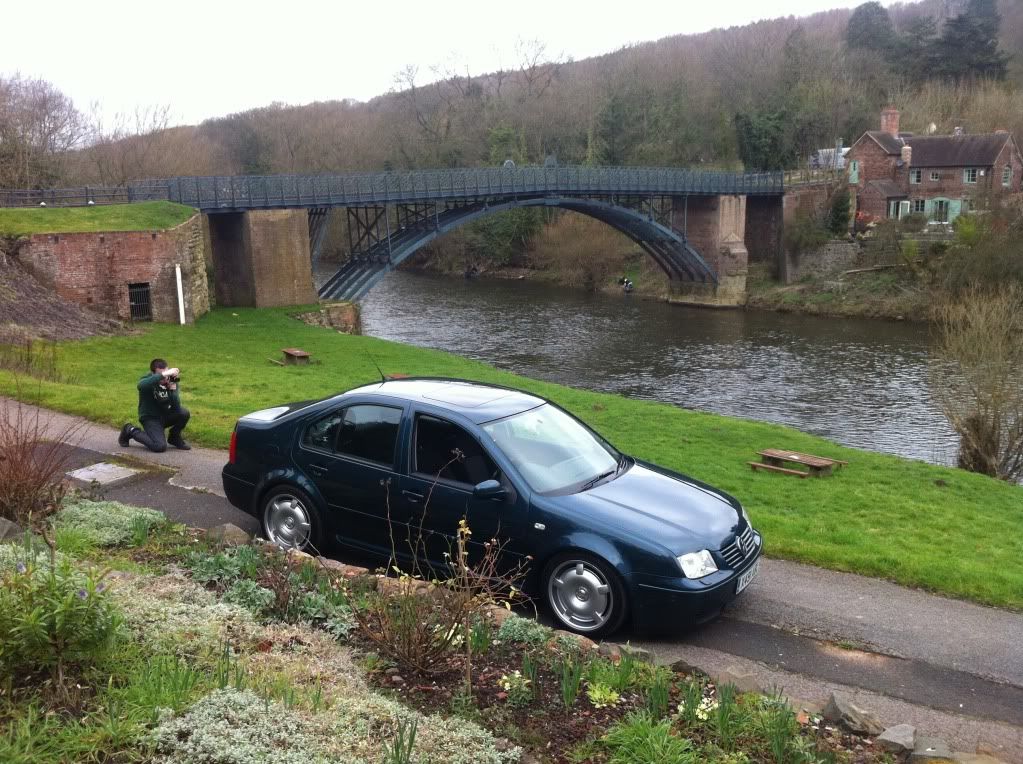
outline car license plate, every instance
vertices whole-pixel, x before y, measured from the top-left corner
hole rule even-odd
[[[759,567],[759,559],[757,562],[740,576],[736,588],[736,594],[738,594],[750,585],[757,575]]]

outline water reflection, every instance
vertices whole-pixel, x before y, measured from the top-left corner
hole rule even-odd
[[[689,309],[622,296],[601,296],[524,281],[470,281],[396,272],[383,279],[362,301],[365,333],[415,345],[446,350],[528,376],[638,398],[659,400],[697,409],[785,424],[853,446],[949,464],[954,455],[954,435],[928,394],[926,380],[927,328],[915,325],[863,320],[825,319],[760,312]]]

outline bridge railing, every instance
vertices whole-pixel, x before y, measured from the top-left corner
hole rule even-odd
[[[483,199],[513,195],[607,195],[782,194],[786,183],[782,173],[744,173],[688,170],[673,168],[547,167],[510,167],[319,175],[219,176],[181,177],[133,182],[124,187],[87,187],[33,191],[0,191],[0,206],[76,206],[161,199],[174,201],[209,211],[217,210],[355,205]]]
[[[0,207],[27,207],[50,206],[58,207],[120,204],[144,201],[159,201],[168,200],[168,186],[163,182],[134,184],[124,187],[84,186],[71,188],[28,190],[0,190]]]
[[[169,199],[204,209],[239,209],[372,204],[463,199],[480,199],[518,194],[566,194],[621,195],[664,194],[668,195],[703,194],[781,194],[785,188],[782,173],[753,174],[697,171],[661,168],[521,167],[323,175],[230,176],[172,178],[166,181]]]

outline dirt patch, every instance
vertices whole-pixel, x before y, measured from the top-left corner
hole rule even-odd
[[[42,285],[27,271],[4,253],[0,246],[0,344],[20,344],[30,339],[65,340],[83,339],[91,336],[120,334],[128,331],[120,322],[101,316],[62,298],[50,289]]]

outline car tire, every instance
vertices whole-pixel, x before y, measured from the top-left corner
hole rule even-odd
[[[266,539],[280,548],[311,552],[318,551],[321,547],[323,530],[319,515],[310,497],[303,490],[287,485],[273,487],[262,499],[261,521],[263,534]]]
[[[593,639],[611,634],[621,627],[627,615],[628,604],[621,578],[611,565],[598,557],[582,552],[571,552],[557,555],[545,566],[542,582],[545,602],[554,616],[555,625]]]

